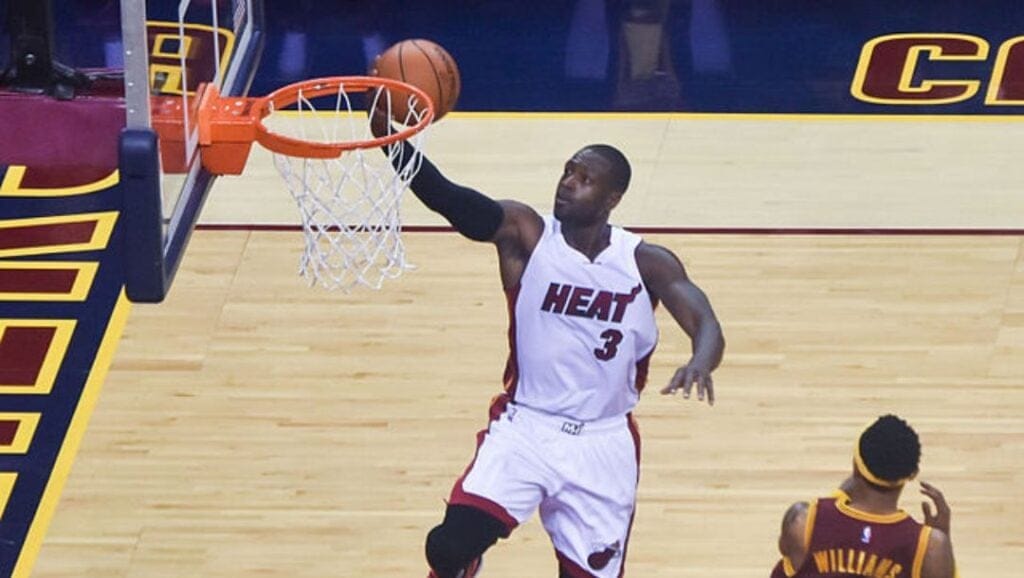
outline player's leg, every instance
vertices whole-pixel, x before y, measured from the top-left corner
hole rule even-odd
[[[516,526],[527,519],[536,509],[544,494],[544,469],[534,457],[538,453],[529,449],[533,442],[528,424],[512,423],[501,406],[493,413],[499,416],[486,431],[478,433],[477,454],[465,473],[456,483],[451,493],[444,521],[428,534],[426,546],[428,562],[438,578],[469,578],[482,553],[500,538],[507,537]]]
[[[631,528],[633,507],[627,507],[623,504],[606,503],[596,507],[589,505],[582,508],[580,503],[572,507],[563,502],[548,503],[541,506],[541,517],[554,546],[559,571],[558,578],[616,578],[622,575],[628,541]],[[590,515],[580,515],[579,510],[587,511]]]
[[[481,510],[470,506],[456,505],[449,505],[446,510],[444,521],[429,532],[426,541],[426,556],[435,578],[471,578],[479,568],[479,560],[484,552],[501,537],[507,536],[507,529],[501,521]]]
[[[632,432],[624,429],[608,435],[580,436],[570,463],[565,459],[561,473],[565,479],[561,490],[547,497],[540,506],[540,516],[553,544],[558,561],[560,578],[616,578],[622,575],[625,557],[635,506],[638,463],[636,439]]]

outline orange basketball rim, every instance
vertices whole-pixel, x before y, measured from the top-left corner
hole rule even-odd
[[[202,164],[209,172],[220,175],[239,175],[244,168],[253,142],[257,142],[270,151],[292,157],[326,159],[335,158],[350,150],[381,147],[410,138],[431,124],[435,115],[435,105],[429,96],[416,86],[389,78],[366,76],[340,76],[311,79],[287,85],[263,97],[222,97],[215,85],[207,84],[201,87],[195,114],[198,119],[198,141]],[[391,98],[391,94],[406,95],[419,113],[407,119],[403,128],[381,137],[358,140],[317,141],[281,134],[266,126],[263,120],[274,112],[283,111],[321,97],[335,96],[344,107],[333,112],[340,114],[352,114],[358,110],[352,105],[351,95],[365,93],[376,90],[375,98]],[[163,142],[181,142],[184,138],[184,103],[196,100],[179,97],[153,97],[153,126]]]

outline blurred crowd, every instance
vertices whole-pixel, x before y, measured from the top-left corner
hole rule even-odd
[[[793,0],[766,2],[757,0],[349,0],[265,0],[266,47],[251,92],[262,95],[286,83],[318,76],[362,74],[372,65],[373,58],[397,40],[426,37],[446,47],[460,65],[464,87],[458,108],[465,110],[858,112],[864,105],[851,100],[848,89],[864,42],[874,37],[899,32],[957,32],[985,36],[994,45],[1022,33],[1014,28],[1024,16],[1024,4],[1018,0],[995,0],[982,6],[967,0],[868,0],[852,3]],[[122,58],[118,24],[119,6],[117,0],[54,0],[58,17],[57,54],[72,66],[119,66]],[[172,19],[177,2],[148,0],[150,18]],[[196,11],[218,1],[224,14],[232,14],[232,0],[191,0]]]

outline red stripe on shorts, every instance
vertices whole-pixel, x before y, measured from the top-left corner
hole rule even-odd
[[[634,416],[630,412],[627,416],[628,428],[634,440],[637,465],[637,485],[639,482],[639,476],[641,452],[641,440],[638,425]],[[625,574],[625,565],[632,528],[635,517],[635,504],[633,514],[632,514],[623,547],[622,555],[623,559],[619,574],[619,578],[623,578]]]
[[[560,551],[555,550],[555,554],[559,565],[560,576],[568,575],[571,578],[597,578],[597,577],[581,567]]]
[[[488,430],[483,430],[477,433],[477,446],[473,460],[453,486],[449,499],[449,504],[462,505],[472,507],[482,511],[496,519],[506,527],[504,536],[506,539],[518,525],[518,521],[508,513],[504,507],[497,503],[484,497],[466,492],[463,487],[463,482],[470,472],[475,464],[479,450],[486,438]],[[493,422],[503,413],[509,401],[508,395],[500,394],[494,398],[490,410],[490,418]]]

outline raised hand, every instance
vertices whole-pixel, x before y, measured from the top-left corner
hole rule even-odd
[[[941,530],[948,535],[950,534],[951,514],[951,510],[942,492],[937,488],[926,482],[920,481],[921,493],[931,499],[934,503],[935,509],[933,513],[931,504],[927,501],[922,501],[922,508],[924,516],[924,523],[929,526]]]

